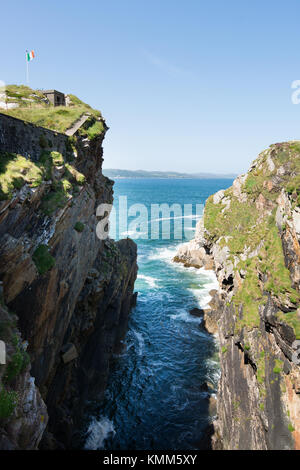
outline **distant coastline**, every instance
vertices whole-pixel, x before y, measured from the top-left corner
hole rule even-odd
[[[193,174],[186,173],[162,171],[131,170],[113,169],[103,169],[103,174],[108,177],[113,179],[130,178],[161,178],[174,179],[178,178],[183,179],[234,179],[238,174],[228,174],[202,173],[191,173]]]

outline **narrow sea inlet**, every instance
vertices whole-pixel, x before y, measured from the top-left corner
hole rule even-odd
[[[210,300],[209,291],[218,287],[214,273],[203,269],[187,268],[172,262],[178,246],[186,240],[175,240],[171,233],[171,239],[135,239],[138,245],[138,278],[136,284],[138,295],[137,305],[132,311],[122,353],[113,358],[108,386],[103,402],[91,403],[84,445],[85,449],[130,450],[186,450],[199,448],[208,425],[213,417],[209,409],[209,396],[204,386],[208,382],[216,392],[219,375],[218,354],[214,338],[203,329],[200,318],[192,316],[188,311],[195,307],[205,308]],[[228,179],[202,180],[146,179],[116,179],[114,196],[116,207],[120,196],[127,196],[129,205],[139,203],[148,207],[152,204],[204,204],[208,196],[231,185],[232,181]],[[190,237],[192,238],[198,217],[194,213]],[[123,233],[120,238],[126,237],[128,233]]]

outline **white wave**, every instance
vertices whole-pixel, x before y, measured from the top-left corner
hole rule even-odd
[[[184,219],[189,219],[198,220],[203,216],[201,215],[196,215],[193,214],[189,215],[178,216],[168,217],[163,217],[155,219],[151,219],[149,222],[149,223],[154,222],[167,220]]]
[[[137,339],[138,343],[138,348],[137,352],[139,356],[141,356],[143,355],[144,347],[144,340],[143,335],[139,332],[135,331],[137,330],[132,329],[133,334],[134,334]]]
[[[209,308],[209,303],[211,299],[211,297],[206,287],[200,287],[197,289],[191,288],[187,289],[196,297],[198,304],[199,307],[203,309],[208,308]]]
[[[178,313],[170,315],[170,318],[174,320],[178,320],[183,321],[189,323],[195,323],[199,324],[202,322],[202,318],[200,317],[195,317],[185,310],[182,310],[178,312]]]
[[[151,260],[160,260],[168,262],[173,264],[172,260],[174,256],[175,256],[177,251],[177,247],[172,247],[174,248],[158,248],[155,253],[151,254],[148,259]]]
[[[204,282],[204,285],[199,285],[199,288],[189,288],[188,290],[192,292],[195,297],[197,298],[199,307],[203,309],[209,308],[209,303],[211,299],[211,295],[208,293],[212,290],[219,290],[219,284],[216,276],[214,271],[210,270],[205,270],[203,267],[197,270],[202,283]]]
[[[131,237],[133,239],[143,238],[147,239],[147,232],[140,232],[136,230],[129,230],[121,233],[121,236]],[[146,234],[146,238],[145,236]]]
[[[138,274],[137,278],[145,281],[149,286],[154,288],[158,287],[157,282],[159,280],[153,277],[141,274]]]
[[[102,417],[98,422],[95,418],[90,424],[88,430],[88,436],[85,443],[85,449],[90,450],[95,450],[102,449],[104,446],[105,440],[110,437],[115,435],[115,430],[112,422],[106,417]]]

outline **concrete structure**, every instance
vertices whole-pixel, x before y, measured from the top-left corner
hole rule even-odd
[[[42,92],[54,106],[64,106],[66,105],[65,94],[56,90],[44,90],[46,91],[42,91]]]

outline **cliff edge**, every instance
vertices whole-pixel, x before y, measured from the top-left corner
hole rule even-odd
[[[129,239],[116,242],[110,239],[98,240],[96,233],[98,218],[95,211],[100,203],[112,204],[113,198],[113,182],[102,175],[103,139],[108,128],[100,115],[94,116],[72,137],[37,125],[0,113],[0,278],[1,282],[0,339],[6,343],[6,364],[0,366],[0,449],[69,448],[73,446],[74,435],[84,412],[86,400],[103,396],[109,371],[110,359],[126,330],[129,311],[135,300],[134,287],[137,271],[137,253],[135,243]],[[53,108],[52,113],[61,111]]]
[[[203,218],[198,224],[195,240],[182,246],[176,256],[175,261],[198,267],[214,267],[220,286],[219,293],[214,292],[216,309],[205,313],[204,320],[213,332],[212,322],[217,326],[220,343],[221,378],[219,383],[217,413],[218,417],[214,424],[213,447],[220,449],[300,449],[300,371],[298,358],[300,333],[300,296],[299,292],[300,268],[300,142],[277,143],[261,153],[253,163],[247,174],[238,177],[230,188],[210,196],[206,203]]]

